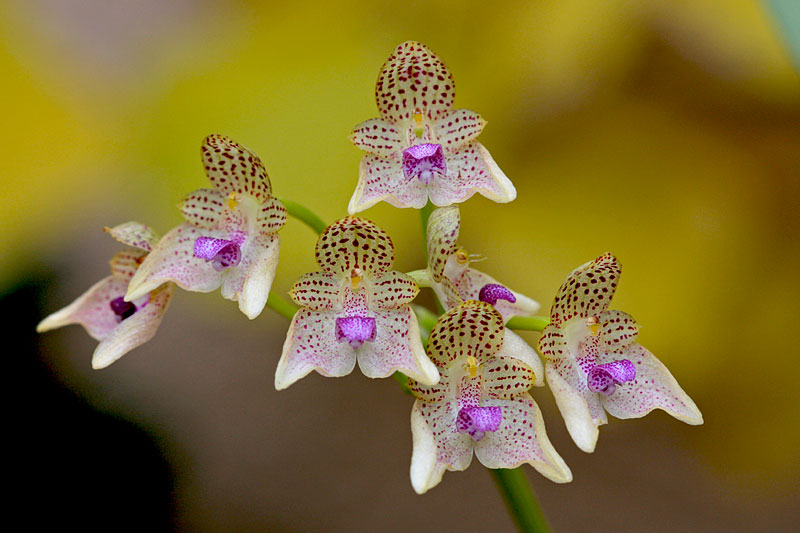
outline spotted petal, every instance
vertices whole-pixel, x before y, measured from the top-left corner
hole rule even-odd
[[[439,207],[464,202],[476,193],[480,194],[493,201],[501,203],[510,202],[516,198],[516,190],[512,183],[498,167],[487,150],[479,143],[473,142],[446,156],[447,173],[445,177],[434,179],[429,186],[429,194],[431,202]]]
[[[598,321],[601,326],[600,333],[604,344],[610,349],[621,349],[628,345],[636,339],[639,327],[636,323],[632,316],[621,311],[611,310],[606,310],[598,316]]]
[[[167,284],[151,292],[149,301],[132,315],[118,324],[98,346],[93,354],[92,365],[94,369],[104,368],[117,360],[128,352],[153,338],[162,321],[171,300],[174,289],[174,284]]]
[[[411,121],[415,112],[422,112],[430,121],[435,121],[448,115],[452,108],[455,95],[455,89],[451,73],[436,55],[423,45],[413,41],[406,41],[397,47],[384,65],[378,79],[376,87],[376,100],[382,118],[390,122]]]
[[[429,337],[428,348],[428,355],[437,366],[444,367],[453,361],[468,357],[474,357],[485,360],[498,352],[503,344],[504,330],[501,316],[490,304],[476,301],[467,301],[443,314],[434,326]]]
[[[379,155],[383,157],[389,157],[394,156],[403,150],[402,133],[393,125],[380,119],[370,119],[360,124],[354,128],[350,138],[353,143],[358,147],[370,153]]]
[[[275,233],[281,229],[285,223],[287,218],[287,212],[285,207],[281,201],[276,198],[270,197],[263,202],[260,206],[257,218],[257,231],[263,234]]]
[[[341,302],[340,291],[343,279],[341,277],[323,272],[306,273],[296,282],[290,291],[290,296],[297,305],[317,311],[326,311],[335,310],[341,308]]]
[[[354,214],[364,210],[381,201],[385,201],[398,208],[404,208],[408,207],[420,209],[428,202],[428,193],[425,184],[419,179],[407,179],[403,174],[401,161],[398,157],[384,157],[373,154],[365,154],[361,160],[359,170],[359,181],[348,206],[348,213]]]
[[[417,283],[408,275],[395,271],[388,271],[372,279],[370,286],[370,296],[369,294],[370,307],[375,310],[384,309],[395,309],[410,304],[415,298],[419,291]]]
[[[110,302],[116,298],[124,295],[128,285],[128,281],[112,276],[108,276],[97,283],[68,306],[42,320],[37,327],[37,332],[43,332],[72,324],[81,324],[95,340],[104,340],[118,325],[117,317],[110,307]]]
[[[434,210],[429,217],[427,227],[427,243],[428,267],[435,282],[440,282],[445,273],[445,267],[450,256],[455,253],[460,229],[460,213],[457,205]],[[477,294],[466,299],[477,299]]]
[[[450,388],[450,377],[448,372],[441,372],[439,382],[433,385],[424,385],[412,379],[408,379],[408,388],[413,395],[424,402],[429,403],[441,402],[454,399],[454,395]]]
[[[418,494],[423,494],[440,482],[445,471],[461,471],[466,469],[472,461],[473,451],[472,438],[466,433],[457,433],[456,426],[457,405],[454,401],[430,403],[417,400],[412,408],[411,425],[413,440],[413,448],[410,471],[411,482],[414,489]]]
[[[476,457],[486,468],[514,468],[525,463],[530,464],[545,477],[557,483],[565,483],[572,480],[571,471],[552,445],[547,436],[542,415],[538,406],[528,394],[524,394],[512,400],[489,399],[482,404],[487,407],[497,406],[502,410],[502,421],[498,430],[486,433],[482,439],[474,444]]]
[[[379,276],[390,268],[394,260],[394,246],[388,234],[372,222],[358,217],[350,216],[335,222],[322,233],[317,242],[316,249],[316,259],[321,268],[327,273],[350,275],[353,269],[359,269],[364,273],[373,276]]]
[[[259,157],[246,148],[227,137],[215,134],[207,137],[202,146],[202,156],[206,174],[216,189],[226,196],[232,193],[247,194],[260,203],[264,201],[271,196],[271,185],[263,164]]]
[[[146,294],[166,282],[173,281],[184,289],[199,292],[209,292],[218,288],[222,282],[224,271],[216,271],[210,262],[194,256],[195,241],[200,237],[227,238],[227,232],[200,229],[188,222],[184,222],[167,233],[144,260],[131,281],[125,296],[126,301],[132,301]]]
[[[336,312],[319,312],[301,308],[293,318],[284,344],[282,354],[277,367],[275,378],[275,389],[280,390],[285,389],[314,370],[324,376],[339,377],[351,373],[356,363],[356,351],[346,342],[338,342],[335,331]]]
[[[181,212],[186,220],[198,227],[211,230],[218,229],[224,224],[225,210],[225,199],[222,193],[216,189],[203,188],[192,192],[186,195],[182,200],[179,206]]]
[[[538,386],[544,386],[544,367],[541,360],[534,349],[520,336],[506,327],[505,331],[503,345],[497,357],[512,359],[522,362],[534,375],[531,385]],[[485,359],[483,360],[488,363],[489,361]]]
[[[131,279],[147,255],[147,251],[133,249],[129,249],[118,252],[112,259],[110,263],[112,274],[118,279],[126,281]]]
[[[257,317],[265,306],[277,268],[280,246],[280,238],[272,233],[251,238],[242,255],[241,261],[237,266],[229,268],[224,272],[221,291],[223,297],[230,300],[238,301],[240,310],[251,320]]]
[[[637,373],[634,380],[617,385],[613,394],[601,397],[601,402],[610,414],[622,419],[642,417],[654,409],[662,409],[674,417],[689,424],[696,425],[703,423],[702,415],[696,405],[680,386],[666,367],[644,347],[634,341],[619,352],[601,355],[598,363],[605,363],[624,358],[632,362]]]
[[[384,378],[398,371],[423,384],[430,385],[437,383],[439,379],[439,373],[433,363],[429,360],[421,343],[417,318],[408,306],[398,309],[381,311],[375,318],[377,333],[374,342],[366,342],[360,349],[357,356],[359,367],[364,375],[371,378]]]
[[[482,131],[486,122],[479,114],[465,109],[459,109],[439,120],[433,126],[440,144],[446,152],[455,152],[464,146],[474,141]]]
[[[124,244],[141,250],[150,251],[159,240],[159,236],[155,230],[148,226],[138,222],[131,221],[116,226],[112,228],[105,228],[105,231],[111,235],[116,240]]]
[[[591,316],[597,317],[601,313],[606,310],[614,294],[621,272],[620,266],[616,258],[610,253],[606,253],[594,260],[581,265],[570,274],[560,288],[551,309],[551,322],[558,326],[577,316],[587,318]]]
[[[483,365],[484,386],[489,398],[512,399],[528,391],[533,385],[536,378],[533,371],[526,365],[515,359],[504,357],[494,357]]]
[[[462,299],[479,299],[480,289],[489,284],[496,284],[503,285],[489,275],[475,269],[458,264],[454,257],[450,257],[444,274],[452,280]],[[539,303],[521,293],[511,290],[515,298],[515,303],[500,298],[494,305],[497,310],[506,322],[515,316],[531,316],[536,314],[540,307]]]

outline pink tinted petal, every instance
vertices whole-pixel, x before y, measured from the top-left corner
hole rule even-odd
[[[184,197],[179,205],[181,212],[185,219],[198,227],[212,230],[220,228],[224,219],[226,208],[225,204],[226,200],[221,192],[216,189],[203,188],[192,192]]]
[[[363,275],[379,276],[390,268],[394,260],[394,245],[386,232],[373,223],[365,219],[351,216],[336,221],[321,234],[316,244],[316,259],[321,268],[327,273],[351,276],[354,269],[359,269]]]
[[[487,407],[496,407],[502,410],[502,419],[500,427],[495,431],[486,433],[484,438],[475,444],[475,453],[479,461],[488,468],[514,468],[527,462],[548,479],[558,483],[565,483],[572,480],[571,471],[552,445],[547,436],[542,415],[538,406],[527,393],[514,400],[487,400],[483,405]]]
[[[149,251],[153,248],[160,238],[157,232],[148,226],[138,222],[131,221],[116,226],[112,228],[104,228],[115,240],[129,246],[142,250]]]
[[[357,355],[359,367],[364,375],[371,378],[379,378],[388,377],[397,370],[422,384],[431,385],[439,381],[439,374],[436,368],[426,355],[420,339],[417,318],[408,306],[399,309],[381,311],[376,318],[376,336],[374,342],[364,343]]]
[[[256,231],[262,234],[268,234],[275,233],[281,229],[285,223],[287,218],[287,212],[285,207],[281,201],[276,198],[270,197],[263,202],[260,206],[257,219]]]
[[[481,116],[474,112],[464,109],[460,109],[451,113],[442,119],[438,120],[433,126],[439,141],[447,153],[454,152],[475,140],[482,131],[486,122]]]
[[[410,470],[412,486],[419,495],[439,484],[445,470],[456,471],[465,470],[472,461],[473,451],[473,440],[466,434],[457,433],[455,425],[457,410],[455,402],[427,403],[417,400],[412,408],[411,425],[413,440],[413,450]]]
[[[457,271],[455,260],[451,259],[445,272],[453,281],[462,299],[479,299],[481,289],[486,285],[495,284],[501,285],[493,277],[470,267],[457,269],[461,271],[454,276],[450,272]],[[504,300],[499,300],[493,305],[502,316],[505,323],[514,316],[532,316],[539,310],[540,306],[538,302],[520,293],[510,290],[516,301],[512,302]]]
[[[437,366],[444,367],[457,360],[473,357],[485,359],[494,355],[499,352],[503,344],[504,328],[501,317],[491,305],[476,301],[467,301],[443,314],[434,326],[429,337],[428,348],[428,355]]]
[[[68,306],[42,320],[37,327],[37,332],[42,332],[72,324],[81,324],[94,339],[99,340],[105,339],[120,322],[110,306],[110,302],[124,294],[128,285],[127,280],[123,280],[110,276],[98,282]]]
[[[365,151],[385,157],[389,157],[395,155],[403,150],[402,136],[399,130],[391,124],[380,119],[370,119],[356,126],[351,134],[350,139],[356,146]]]
[[[265,306],[274,277],[278,262],[280,247],[280,238],[276,235],[269,234],[250,239],[243,250],[241,261],[238,266],[230,268],[223,272],[223,277],[221,295],[226,299],[238,301],[240,310],[251,320],[257,317]]]
[[[174,284],[167,284],[151,292],[149,301],[128,318],[122,320],[98,346],[93,354],[92,365],[94,369],[104,368],[117,360],[131,350],[150,340],[155,334],[169,305],[174,289]]]
[[[504,357],[495,357],[483,365],[484,384],[486,392],[491,398],[510,399],[527,392],[534,384],[536,378],[532,369],[518,360]]]
[[[356,352],[348,343],[337,341],[335,337],[335,320],[336,316],[334,312],[318,312],[301,308],[295,315],[289,328],[275,375],[275,389],[280,390],[285,389],[314,370],[326,377],[339,377],[351,373],[356,364]]]
[[[397,47],[384,65],[378,79],[376,87],[376,100],[382,118],[390,122],[397,122],[412,119],[415,112],[421,112],[430,120],[435,121],[448,115],[452,109],[455,93],[452,75],[438,57],[422,44],[408,40]]]
[[[484,380],[482,372],[477,372],[474,377],[468,372],[462,376],[456,388],[456,396],[459,409],[479,406],[484,395]],[[458,367],[449,367],[448,371],[453,373],[458,372]],[[465,369],[469,366],[464,361],[460,366]]]
[[[209,237],[222,238],[227,237],[227,232],[206,230],[195,227],[187,221],[167,233],[142,263],[131,281],[125,296],[127,301],[132,301],[148,293],[165,282],[174,281],[183,289],[198,292],[209,292],[218,288],[222,282],[223,271],[216,271],[211,263],[194,255],[194,244],[199,237]]]
[[[306,273],[297,281],[289,292],[290,296],[297,305],[317,311],[335,310],[341,308],[341,299],[340,292],[343,282],[342,277],[322,272]]]
[[[460,214],[457,205],[435,209],[428,219],[427,230],[427,241],[428,267],[435,282],[440,282],[444,274],[448,259],[456,250],[460,227]]]
[[[626,383],[617,385],[614,393],[601,398],[602,404],[610,414],[618,418],[640,418],[655,409],[662,409],[674,417],[689,424],[695,425],[703,423],[702,415],[692,399],[686,394],[666,367],[649,351],[637,343],[631,343],[621,352],[602,355],[599,362],[624,358],[630,360],[635,368],[635,379]]]
[[[128,281],[132,278],[139,267],[147,255],[147,251],[131,249],[119,252],[111,259],[110,263],[112,274],[118,279]]]
[[[206,174],[216,189],[226,196],[232,193],[246,194],[253,198],[259,203],[264,201],[271,196],[271,185],[263,164],[259,158],[246,148],[227,137],[215,134],[207,137],[202,146],[202,157],[205,168]]]
[[[367,153],[361,160],[359,170],[359,181],[348,206],[348,213],[353,214],[362,211],[381,201],[385,201],[396,207],[401,208],[409,207],[419,209],[425,206],[428,200],[428,192],[425,184],[418,179],[407,180],[403,174],[400,156],[387,158]]]
[[[598,317],[608,306],[614,294],[621,272],[620,264],[612,254],[606,253],[594,260],[582,265],[569,274],[559,290],[551,309],[551,321],[558,326],[575,317]]]
[[[415,281],[406,274],[395,271],[388,271],[372,279],[370,284],[369,305],[372,310],[395,309],[410,304],[419,292],[419,288]]]
[[[622,348],[626,346],[635,340],[638,333],[639,328],[632,316],[621,311],[611,310],[607,310],[599,314],[598,321],[601,326],[600,333],[604,344],[609,348],[614,350]]]
[[[446,156],[447,172],[446,177],[434,179],[429,188],[430,201],[439,207],[466,201],[474,194],[478,193],[493,201],[502,203],[509,202],[516,198],[516,191],[509,179],[502,173],[486,150],[478,143],[471,143]]]
[[[563,417],[569,433],[576,445],[585,452],[590,453],[594,451],[599,432],[598,427],[608,422],[607,418],[596,394],[586,390],[585,379],[581,377],[575,366],[562,360],[557,362],[547,361],[545,365],[545,372],[547,383],[552,391],[558,407]]]

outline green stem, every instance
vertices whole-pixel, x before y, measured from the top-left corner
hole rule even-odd
[[[490,470],[497,487],[503,498],[508,510],[512,517],[519,531],[525,533],[540,533],[549,532],[550,529],[539,504],[530,486],[529,481],[521,467],[514,469],[496,469]]]
[[[274,310],[286,318],[291,321],[296,313],[297,309],[293,304],[281,297],[271,292],[270,293],[266,305]]]
[[[549,318],[540,316],[524,317],[517,316],[510,319],[506,326],[508,329],[524,330],[537,331],[541,332],[550,322]]]
[[[427,263],[427,232],[428,220],[430,216],[435,208],[435,206],[429,201],[420,211],[423,241],[423,245],[424,257]]]
[[[328,226],[323,220],[310,210],[304,206],[291,200],[284,199],[280,199],[286,208],[288,215],[294,217],[303,222],[320,235]]]

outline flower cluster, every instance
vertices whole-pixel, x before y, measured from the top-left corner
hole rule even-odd
[[[662,363],[637,342],[638,326],[629,314],[608,309],[622,271],[615,257],[607,253],[573,271],[558,291],[548,320],[540,317],[538,349],[544,360],[510,327],[537,312],[540,304],[471,266],[478,259],[458,243],[461,219],[458,204],[478,193],[499,203],[515,200],[515,188],[477,139],[486,123],[476,112],[454,108],[453,76],[437,56],[416,41],[398,45],[381,71],[375,91],[380,117],[359,124],[352,133],[353,144],[367,152],[362,158],[357,185],[348,208],[350,215],[326,227],[316,242],[317,271],[301,275],[289,293],[299,310],[285,312],[292,319],[275,374],[275,389],[285,389],[313,371],[332,378],[347,375],[358,365],[365,377],[384,378],[402,372],[415,399],[411,413],[413,448],[410,473],[413,489],[422,494],[439,483],[445,471],[465,470],[475,455],[487,469],[514,468],[526,462],[553,482],[570,482],[573,474],[548,439],[542,414],[529,391],[548,384],[575,444],[592,453],[607,412],[619,418],[637,418],[658,407],[690,425],[703,423],[699,410]],[[236,301],[247,318],[256,318],[266,305],[277,266],[280,242],[277,234],[290,214],[309,222],[307,212],[275,199],[264,165],[254,153],[222,135],[210,135],[201,145],[205,172],[213,187],[188,193],[179,206],[185,221],[160,238],[149,227],[131,221],[106,231],[129,248],[111,259],[111,273],[70,305],[39,323],[39,332],[78,322],[100,342],[91,364],[103,368],[155,335],[176,287],[206,293],[221,287],[222,297]],[[390,236],[373,222],[355,215],[382,200],[398,207],[425,208],[428,262],[425,268],[405,274],[392,269],[396,252]],[[432,288],[444,313],[435,320],[412,305],[422,286]]]

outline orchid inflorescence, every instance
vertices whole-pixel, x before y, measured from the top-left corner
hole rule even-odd
[[[364,375],[376,379],[404,373],[407,389],[416,397],[411,413],[413,448],[410,473],[413,489],[421,494],[440,483],[444,471],[466,470],[474,455],[489,469],[510,469],[526,463],[557,483],[570,482],[573,474],[548,439],[541,411],[531,395],[532,388],[549,385],[573,441],[585,452],[593,451],[607,412],[618,418],[639,418],[658,407],[688,424],[702,424],[701,412],[661,362],[637,342],[638,325],[630,315],[609,308],[622,270],[615,256],[607,253],[575,269],[560,287],[548,319],[540,319],[538,353],[510,328],[512,317],[533,317],[540,305],[471,266],[476,257],[459,245],[460,215],[457,205],[477,193],[497,202],[511,202],[517,190],[477,139],[486,123],[476,112],[454,108],[454,82],[446,65],[423,44],[408,41],[396,48],[380,72],[375,93],[380,116],[357,125],[350,140],[366,152],[361,160],[358,183],[347,208],[350,215],[332,223],[318,237],[315,256],[320,270],[302,275],[288,293],[299,308],[292,318],[275,375],[275,389],[283,390],[313,371],[332,378],[347,375],[358,365]],[[111,259],[111,275],[97,283],[70,305],[46,318],[38,326],[39,332],[78,322],[99,342],[91,363],[101,369],[154,336],[177,286],[188,291],[209,292],[221,287],[222,297],[236,301],[247,318],[256,318],[267,304],[281,246],[278,234],[292,210],[275,197],[264,165],[253,152],[222,135],[210,135],[201,145],[205,173],[213,186],[188,193],[179,206],[185,220],[161,238],[145,224],[130,222],[106,230],[128,248]],[[427,212],[427,266],[407,274],[392,270],[396,250],[387,232],[357,214],[380,201]],[[433,289],[443,312],[434,323],[413,303],[422,286]]]

